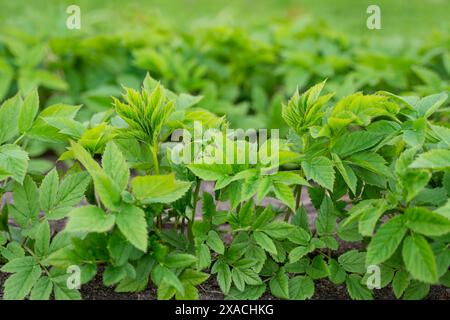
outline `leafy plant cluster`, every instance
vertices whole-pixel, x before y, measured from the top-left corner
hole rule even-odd
[[[431,285],[449,286],[450,186],[450,129],[432,119],[446,105],[447,93],[436,93],[422,97],[398,95],[384,91],[368,94],[358,92],[339,97],[323,92],[328,84],[321,82],[301,93],[298,89],[286,103],[280,104],[279,116],[290,129],[279,142],[277,171],[264,163],[222,164],[209,162],[177,164],[172,159],[170,136],[178,128],[194,132],[193,121],[201,121],[205,127],[224,131],[228,126],[226,119],[205,109],[201,97],[169,90],[148,75],[139,89],[125,88],[122,97],[112,99],[113,108],[94,114],[85,121],[76,116],[81,106],[57,103],[41,109],[37,90],[18,93],[0,106],[0,196],[4,199],[0,217],[0,255],[4,264],[0,270],[8,275],[4,288],[4,299],[80,299],[79,290],[68,287],[69,269],[75,266],[81,269],[81,286],[100,274],[104,285],[114,287],[117,292],[139,292],[151,285],[157,287],[157,299],[198,299],[200,285],[209,279],[217,284],[227,299],[258,299],[266,292],[280,299],[308,299],[313,297],[317,280],[326,279],[337,285],[344,284],[351,299],[372,299],[375,292],[367,287],[369,265],[380,267],[381,287],[390,286],[397,298],[420,299],[427,295]],[[56,165],[44,174],[30,163],[33,142],[54,143],[58,156]],[[250,143],[225,138],[236,154],[248,154]],[[314,206],[314,212],[303,203],[302,193],[307,193]],[[263,153],[274,138],[259,145],[258,153]],[[206,141],[209,148],[219,153],[224,151]],[[206,191],[206,185],[213,185],[211,192]]]
[[[186,31],[179,31],[155,20],[150,26],[139,26],[140,32],[100,33],[85,27],[79,32],[63,36],[33,36],[20,30],[5,28],[0,38],[0,98],[13,96],[19,90],[25,94],[38,85],[43,92],[41,98],[44,106],[60,102],[76,105],[81,104],[86,105],[80,112],[79,119],[88,120],[93,113],[108,111],[110,107],[110,96],[120,97],[122,84],[138,90],[142,78],[149,72],[166,86],[180,92],[187,92],[205,97],[198,105],[220,115],[226,115],[233,126],[243,128],[283,128],[284,124],[280,114],[281,102],[299,86],[302,91],[327,77],[329,90],[335,92],[335,101],[345,96],[360,90],[371,93],[381,90],[407,95],[414,93],[422,96],[449,90],[450,58],[448,52],[449,35],[445,30],[417,43],[404,43],[351,38],[337,32],[322,23],[310,20],[301,20],[293,22],[273,22],[270,27],[245,28],[218,24],[194,27]],[[448,120],[448,109],[442,109],[439,118]]]

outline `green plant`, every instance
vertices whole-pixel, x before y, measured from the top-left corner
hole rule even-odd
[[[80,299],[80,292],[67,286],[73,277],[66,272],[75,266],[81,270],[80,285],[90,282],[99,272],[105,285],[119,292],[137,292],[156,285],[158,299],[199,299],[199,286],[207,280],[217,282],[226,299],[259,299],[265,292],[281,299],[308,299],[314,297],[316,280],[345,285],[351,299],[373,299],[371,267],[380,268],[380,287],[391,287],[396,298],[419,299],[426,297],[432,285],[449,286],[450,184],[450,134],[447,96],[450,61],[445,30],[429,43],[377,47],[372,43],[340,35],[319,22],[278,22],[253,34],[237,26],[200,26],[188,31],[176,31],[157,22],[141,34],[98,35],[88,32],[75,37],[49,37],[45,41],[22,32],[0,31],[0,99],[7,98],[0,106],[0,253],[1,272],[10,274],[4,285],[4,299]],[[222,134],[227,148],[218,147],[211,141],[201,141],[199,150],[224,155],[230,150],[244,158],[245,162],[210,163],[211,155],[205,153],[197,162],[177,164],[171,156],[177,144],[169,138],[179,128],[195,135],[195,121]],[[256,148],[257,163],[249,162],[250,141],[236,141],[227,135],[228,126],[244,128],[278,128],[282,133],[280,138],[271,137]],[[273,143],[279,147],[269,163],[262,161]],[[197,147],[198,141],[183,141],[184,151]],[[311,206],[304,202],[305,195],[313,202]],[[292,98],[283,103],[293,90]]]

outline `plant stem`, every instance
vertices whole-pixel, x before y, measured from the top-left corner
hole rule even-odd
[[[156,144],[155,143],[152,147],[150,144],[150,148],[152,155],[154,166],[154,170],[156,175],[159,175],[159,170],[158,153],[158,145]]]
[[[195,219],[196,211],[198,199],[200,189],[201,181],[197,180],[195,189],[193,197],[193,202],[192,209],[193,207],[192,215],[191,219],[188,222],[188,236],[190,241],[194,241],[193,236],[192,227]]]
[[[49,272],[45,265],[44,265],[36,254],[29,248],[25,245],[23,245],[23,247],[38,263],[42,268],[46,274],[50,277],[50,273]]]
[[[308,137],[306,133],[302,135],[302,149],[303,153],[305,153],[308,143]]]
[[[300,185],[299,184],[296,188],[296,211],[299,208],[301,200],[302,190],[302,186]]]
[[[19,136],[14,142],[14,144],[17,144],[24,138],[25,134],[23,134]]]

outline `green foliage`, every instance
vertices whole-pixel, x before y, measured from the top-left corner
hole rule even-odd
[[[448,126],[448,71],[442,53],[424,45],[381,51],[376,55],[354,48],[369,48],[365,43],[354,44],[313,22],[295,26],[279,22],[272,31],[262,30],[258,37],[240,32],[237,28],[204,27],[175,37],[170,30],[159,30],[123,42],[119,36],[98,38],[86,35],[75,52],[64,45],[64,39],[49,39],[49,47],[56,60],[48,65],[41,45],[31,46],[18,38],[15,46],[0,37],[0,99],[5,98],[0,107],[0,197],[11,194],[13,201],[3,201],[0,213],[0,242],[1,272],[10,274],[4,284],[4,299],[81,299],[79,290],[69,288],[71,265],[82,269],[81,285],[91,281],[100,269],[104,286],[113,286],[117,292],[138,292],[155,285],[158,299],[199,299],[199,285],[208,280],[216,282],[226,299],[258,299],[266,292],[280,299],[309,299],[314,297],[316,280],[327,278],[335,285],[344,285],[351,299],[372,299],[374,289],[368,287],[373,265],[380,267],[381,287],[391,286],[396,298],[423,299],[433,285],[448,285],[450,217],[450,132]],[[169,138],[176,129],[183,129],[193,136],[199,132],[194,122],[199,120],[205,128],[219,130],[237,156],[248,159],[250,143],[228,138],[226,128],[281,128],[281,135],[258,146],[258,163],[175,163],[172,153],[179,145]],[[261,161],[261,155],[269,149],[269,142],[279,142],[278,162],[274,167]],[[199,147],[222,154],[228,151],[203,140]],[[344,242],[358,242],[358,249],[337,253]],[[315,215],[303,201],[307,189]],[[183,147],[195,149],[197,141],[182,141]],[[67,218],[63,231],[54,228]],[[213,160],[208,155],[196,160]],[[140,88],[139,80],[148,72]],[[124,85],[121,99],[119,85]]]

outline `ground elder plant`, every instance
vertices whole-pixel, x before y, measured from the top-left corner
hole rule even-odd
[[[434,115],[446,106],[446,92],[422,96],[401,96],[384,91],[368,94],[356,92],[337,99],[323,81],[302,92],[297,89],[289,100],[279,105],[279,116],[289,128],[285,136],[273,136],[261,142],[238,140],[227,134],[228,120],[200,107],[203,97],[173,92],[147,75],[140,89],[123,88],[123,97],[111,99],[112,109],[95,114],[86,121],[76,120],[82,106],[55,104],[41,109],[37,90],[16,94],[0,106],[0,194],[2,201],[0,220],[0,240],[1,272],[8,276],[3,286],[4,299],[81,299],[79,288],[100,274],[104,285],[118,292],[140,292],[151,286],[157,288],[157,299],[199,299],[199,285],[209,281],[216,283],[226,299],[260,299],[265,293],[280,299],[309,299],[314,296],[316,282],[326,279],[335,285],[344,285],[351,299],[373,299],[375,290],[389,286],[396,298],[419,299],[426,297],[432,285],[449,286],[450,186],[450,128],[433,121]],[[195,134],[196,123],[220,133],[227,147],[211,141],[173,141],[171,137],[179,128]],[[58,155],[54,167],[42,170],[36,163],[32,146],[50,142]],[[181,143],[183,152],[192,151],[192,162],[175,162],[172,151]],[[213,161],[224,156],[233,149],[232,161]],[[314,213],[304,204],[305,192],[312,201]],[[277,162],[261,162],[264,153]],[[256,152],[256,162],[248,161],[251,151]],[[242,154],[244,162],[235,159]]]

